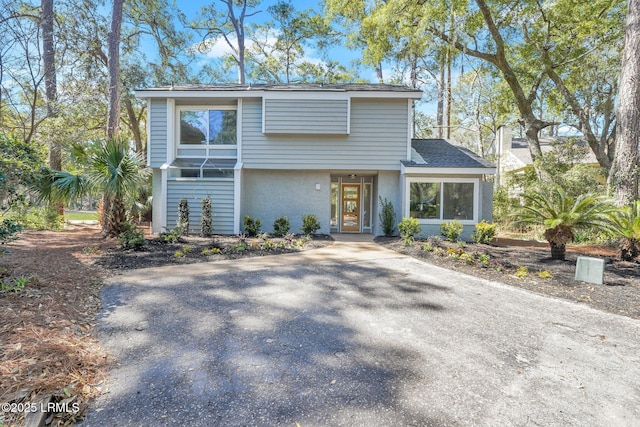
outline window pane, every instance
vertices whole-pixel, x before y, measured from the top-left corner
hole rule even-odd
[[[180,169],[181,177],[187,178],[196,178],[200,177],[200,169]]]
[[[191,111],[188,110],[180,112],[180,144],[206,144],[207,120],[207,111],[201,110],[195,110]]]
[[[371,226],[371,197],[372,190],[371,192],[372,185],[369,183],[364,183],[363,206],[363,227],[368,228]]]
[[[459,220],[472,220],[474,215],[473,209],[474,183],[444,183],[443,190],[443,219],[448,220],[454,219]]]
[[[217,145],[222,144],[226,144],[235,145],[237,140],[236,122],[237,112],[234,110],[209,110],[209,144],[213,144]]]
[[[410,216],[415,218],[434,219],[440,219],[440,183],[419,183],[415,182],[410,184]]]
[[[234,176],[234,171],[231,169],[203,169],[203,177],[206,178],[233,178]]]
[[[338,199],[339,195],[338,194],[339,186],[337,182],[332,182],[330,186],[331,210],[331,221],[330,225],[333,227],[337,227],[338,221]]]

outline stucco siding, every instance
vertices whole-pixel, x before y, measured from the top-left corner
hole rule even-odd
[[[148,102],[150,126],[149,145],[148,149],[149,163],[151,167],[159,167],[167,161],[167,103],[166,99],[152,99]]]
[[[242,157],[245,169],[275,169],[390,170],[400,170],[400,161],[406,159],[407,151],[409,112],[407,101],[395,99],[372,100],[368,99],[351,99],[351,130],[349,135],[271,135],[262,133],[262,104],[260,99],[247,99],[243,101],[242,132]]]
[[[213,233],[218,234],[233,234],[234,181],[194,180],[168,180],[167,185],[167,229],[175,228],[177,222],[179,199],[185,198],[189,201],[190,219],[189,234],[199,234],[201,225],[201,199],[208,197],[212,198],[213,226]]]
[[[268,134],[340,134],[344,135],[348,133],[348,100],[302,100],[280,99],[264,99],[264,132]]]
[[[241,219],[246,215],[260,219],[262,223],[262,231],[267,232],[273,231],[273,223],[279,216],[287,216],[290,222],[292,233],[300,233],[302,225],[302,215],[315,214],[321,226],[319,233],[329,233],[330,219],[330,175],[328,171],[308,171],[303,172],[291,171],[249,170],[244,169],[242,177],[242,198]],[[320,190],[316,190],[316,184],[320,184]]]
[[[381,226],[379,218],[380,206],[380,198],[389,200],[394,205],[396,216],[396,224],[402,219],[402,202],[401,181],[399,172],[391,172],[379,171],[377,178],[377,183],[376,187],[377,191],[374,191],[374,205],[372,221],[374,225],[373,232],[374,235],[384,235],[384,232]],[[394,232],[397,234],[397,227]]]

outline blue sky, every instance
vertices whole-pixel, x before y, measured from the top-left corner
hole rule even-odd
[[[360,59],[360,52],[348,49],[342,46],[336,46],[329,49],[329,56],[332,60],[336,60],[345,66],[350,67],[352,61]],[[216,0],[208,1],[177,1],[178,6],[186,15],[188,19],[193,19],[198,13],[203,5],[207,5]],[[253,10],[261,12],[246,19],[245,24],[251,22],[262,23],[270,19],[267,8],[277,2],[277,0],[264,0]],[[297,10],[301,10],[312,9],[318,12],[322,13],[323,9],[322,1],[316,0],[292,0],[292,3]],[[220,40],[208,55],[202,55],[201,61],[206,61],[207,58],[220,57],[225,51],[226,47],[224,41]],[[319,62],[321,59],[320,54],[310,47],[305,47],[305,52],[309,60]],[[377,80],[373,69],[362,69],[359,77],[367,79],[373,82]],[[390,76],[390,72],[386,74]]]

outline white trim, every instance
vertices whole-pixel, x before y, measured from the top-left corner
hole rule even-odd
[[[238,98],[237,103],[237,112],[236,125],[237,129],[236,144],[236,157],[238,162],[242,163],[242,148],[243,146],[242,141],[243,117],[244,113],[243,104],[243,100]]]
[[[239,161],[234,168],[234,195],[233,222],[234,234],[240,234],[240,221],[241,199],[241,192],[242,170],[243,164]]]
[[[470,220],[456,220],[464,225],[472,225],[477,223],[480,215],[480,178],[460,178],[424,177],[415,177],[405,176],[404,181],[403,201],[402,210],[403,217],[410,217],[410,187],[412,183],[437,183],[441,184],[448,183],[474,183],[473,204],[473,218]],[[434,224],[440,224],[444,222],[451,221],[451,219],[443,219],[443,208],[444,210],[443,196],[444,186],[440,185],[440,210],[438,219],[424,219],[418,218],[421,224],[429,225]]]
[[[466,175],[494,175],[496,171],[496,168],[466,168],[444,167],[432,167],[406,166],[401,163],[401,173],[404,175]]]
[[[162,198],[161,202],[160,223],[160,228],[167,231],[167,210],[168,186],[168,164],[163,164],[161,168],[160,168],[162,176],[161,192]]]
[[[411,161],[412,146],[413,130],[414,125],[413,123],[414,119],[413,114],[413,100],[409,99],[407,100],[408,106],[408,130],[407,135],[408,133],[407,146],[407,156],[406,160]]]
[[[175,177],[170,177],[166,179],[169,181],[192,182],[230,182],[234,181],[234,178],[197,178]]]
[[[175,112],[176,112],[174,99],[169,98],[167,101],[167,142],[166,147],[167,151],[166,156],[166,161],[169,165],[175,157]]]
[[[209,150],[214,150],[235,149],[238,145],[236,140],[236,144],[218,144],[214,145],[208,144],[202,144],[198,145],[194,144],[180,144],[180,128],[179,124],[180,120],[180,113],[186,110],[209,111],[209,110],[232,111],[236,111],[236,131],[238,128],[238,110],[237,105],[179,105],[175,110],[175,117],[173,121],[175,125],[174,137],[176,142],[175,145],[177,156],[177,149],[206,149],[206,157],[210,157]]]
[[[188,90],[145,90],[135,91],[136,97],[141,98],[242,98],[254,98],[265,97],[275,98],[279,97],[286,98],[317,99],[335,99],[351,97],[352,98],[383,98],[406,99],[421,99],[423,95],[422,91],[351,91],[319,88],[316,90],[284,90],[280,91],[270,90],[257,90],[249,89],[237,91],[238,90],[205,90],[201,91],[197,90],[192,91]]]
[[[350,96],[347,100],[347,122],[346,135],[350,135],[351,133],[351,98]]]
[[[146,160],[146,166],[151,168],[151,151],[152,153],[151,144],[151,122],[150,124],[151,118],[151,100],[147,98],[144,99],[147,107],[146,110],[146,121],[145,125],[146,137],[146,149],[147,153]]]
[[[261,122],[262,120],[261,132],[262,134],[266,134],[266,101],[264,97],[262,97],[261,102]]]

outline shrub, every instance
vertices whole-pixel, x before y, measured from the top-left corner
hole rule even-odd
[[[169,232],[160,233],[159,237],[156,240],[161,243],[176,243],[182,240],[181,236],[184,234],[181,227],[177,227],[168,231]]]
[[[553,278],[553,276],[549,271],[545,270],[538,272],[538,276],[541,278],[545,279],[549,279]]]
[[[243,222],[244,231],[248,236],[253,237],[257,236],[260,232],[261,228],[261,219],[254,219],[248,215],[244,215]]]
[[[620,258],[626,261],[631,261],[640,255],[640,200],[635,200],[631,206],[624,207],[614,214],[614,233],[620,237],[619,246]]]
[[[281,237],[285,235],[289,232],[290,228],[290,223],[287,217],[285,216],[281,216],[274,221],[273,228],[273,232],[274,236],[279,237]]]
[[[213,248],[206,248],[201,251],[202,255],[207,256],[212,255],[219,254],[222,252],[220,248],[215,247]]]
[[[441,247],[443,246],[442,242],[442,238],[439,236],[429,236],[427,239],[427,241],[431,246],[435,248],[437,247]]]
[[[398,225],[398,229],[401,237],[405,245],[410,245],[414,242],[414,238],[421,230],[419,220],[415,218],[404,218]]]
[[[4,219],[0,224],[0,244],[5,244],[9,242],[17,239],[16,234],[22,230],[22,226],[15,221],[8,219]]]
[[[518,278],[523,278],[527,276],[528,274],[528,268],[524,266],[520,266],[515,273],[514,276]]]
[[[140,231],[133,225],[129,223],[123,224],[126,230],[119,234],[118,239],[122,249],[128,249],[139,250],[146,246],[147,242],[142,231]]]
[[[460,222],[453,220],[453,221],[441,223],[440,227],[440,231],[443,236],[448,240],[452,242],[456,242],[463,230],[463,226]]]
[[[540,225],[545,228],[544,236],[550,246],[552,259],[565,260],[566,244],[574,239],[575,233],[593,228],[607,231],[616,228],[610,219],[617,208],[602,197],[591,194],[583,194],[575,198],[568,195],[559,187],[550,192],[534,192],[522,195],[526,202],[510,216],[516,220],[511,225]]]
[[[201,200],[202,205],[201,210],[201,233],[200,233],[202,237],[211,237],[213,229],[212,226],[212,204],[211,199],[207,197]]]
[[[312,214],[302,216],[303,225],[301,229],[305,235],[311,235],[315,234],[317,230],[321,228],[321,226],[317,219],[316,215]]]
[[[178,213],[177,227],[179,227],[184,234],[188,234],[189,228],[189,208],[188,201],[185,197],[179,200]]]
[[[381,209],[379,215],[379,219],[385,236],[392,236],[394,232],[395,228],[396,215],[394,207],[392,203],[387,199],[383,199],[380,195],[379,200]]]
[[[477,243],[482,243],[487,244],[491,242],[495,236],[496,232],[496,224],[488,223],[484,220],[475,225],[475,230],[471,236],[473,240]]]

